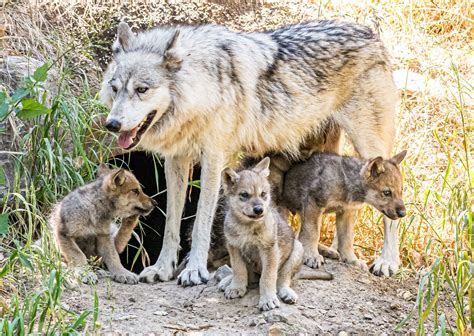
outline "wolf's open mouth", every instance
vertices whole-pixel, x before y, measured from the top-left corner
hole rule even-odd
[[[118,142],[119,146],[124,149],[130,149],[136,146],[140,141],[141,136],[148,130],[157,112],[156,109],[148,114],[146,118],[136,127],[128,131],[120,132]]]

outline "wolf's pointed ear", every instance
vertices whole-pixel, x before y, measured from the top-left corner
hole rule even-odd
[[[121,187],[125,182],[126,178],[124,169],[119,169],[112,177],[112,184],[115,188],[117,187]]]
[[[180,31],[176,30],[169,41],[167,42],[164,53],[164,64],[167,69],[171,71],[178,71],[181,67],[182,61],[181,57],[177,54],[176,50],[176,46],[180,36]]]
[[[270,163],[270,158],[268,157],[266,157],[260,161],[252,170],[258,174],[264,176],[264,177],[268,177],[270,173],[269,167]]]
[[[108,174],[110,171],[106,164],[102,163],[101,162],[97,169],[96,176],[99,177]]]
[[[375,178],[382,174],[385,170],[383,162],[383,158],[380,156],[370,160],[367,164],[366,173],[366,177],[369,178]]]
[[[403,151],[399,153],[390,159],[390,161],[397,165],[399,165],[404,159],[407,153],[407,150],[403,150]]]
[[[231,189],[238,182],[240,178],[239,174],[234,171],[234,170],[230,168],[226,168],[223,172],[222,175],[224,190],[227,191]]]
[[[131,29],[128,25],[128,24],[124,22],[120,22],[117,28],[117,38],[113,44],[113,53],[116,54],[126,51],[130,46],[131,41],[134,36],[134,35]]]

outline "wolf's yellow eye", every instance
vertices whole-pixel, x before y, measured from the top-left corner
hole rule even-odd
[[[133,189],[132,192],[137,195],[141,194],[140,193],[140,191],[137,187],[136,189]]]
[[[265,197],[266,196],[266,192],[262,192],[261,195],[261,197]]]
[[[146,87],[139,87],[135,90],[139,93],[142,94],[148,91],[148,88]]]

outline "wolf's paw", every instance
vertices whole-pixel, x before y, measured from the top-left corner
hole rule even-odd
[[[377,276],[385,276],[389,277],[394,275],[399,269],[400,261],[388,260],[382,257],[379,257],[370,268],[370,272]]]
[[[138,284],[139,280],[139,279],[138,275],[128,271],[125,271],[117,273],[112,273],[111,275],[111,279],[116,282],[126,284]]]
[[[225,277],[221,280],[220,281],[218,285],[218,289],[221,291],[225,291],[227,287],[231,284],[233,277],[233,275],[231,274]]]
[[[330,247],[325,246],[321,244],[318,245],[318,250],[321,255],[326,258],[333,259],[340,259],[340,255],[339,255],[338,251]]]
[[[278,297],[274,294],[272,295],[264,295],[260,297],[258,306],[260,310],[265,311],[266,311],[280,307],[280,303]]]
[[[206,266],[206,262],[201,265],[194,263],[190,261],[187,266],[180,274],[178,277],[178,284],[184,287],[193,286],[207,283],[209,279],[209,273]]]
[[[147,283],[154,283],[159,281],[163,281],[162,282],[171,280],[173,278],[175,262],[172,261],[168,262],[163,262],[158,260],[156,264],[145,268],[139,275],[139,281]]]
[[[226,288],[225,289],[224,296],[228,299],[232,299],[239,298],[243,297],[246,293],[246,291],[247,291],[245,286],[239,286],[231,284]]]
[[[297,302],[298,296],[291,288],[287,287],[282,287],[278,288],[278,297],[284,302],[288,304],[293,304]]]
[[[354,259],[344,259],[343,257],[343,262],[347,263],[348,264],[359,268],[364,271],[368,271],[368,267],[366,263],[362,260],[356,258]]]
[[[324,262],[324,257],[318,253],[313,253],[305,253],[304,256],[303,261],[304,259],[304,264],[312,268],[320,268]]]

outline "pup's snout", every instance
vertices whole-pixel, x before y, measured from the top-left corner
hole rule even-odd
[[[406,211],[405,207],[398,207],[396,210],[396,212],[399,218],[401,218],[405,216],[406,216]]]
[[[259,215],[263,214],[264,209],[263,208],[262,206],[258,205],[256,206],[254,206],[253,209],[254,214]]]
[[[106,129],[112,132],[119,132],[121,128],[121,124],[118,120],[114,119],[110,119],[112,120],[108,120],[105,125]]]

